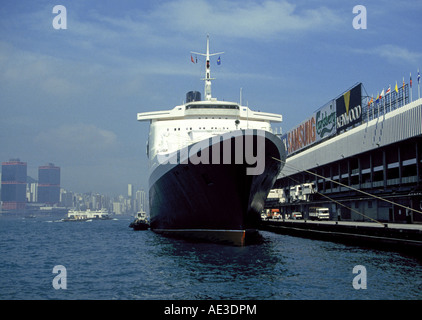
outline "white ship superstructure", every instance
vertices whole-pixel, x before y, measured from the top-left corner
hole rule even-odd
[[[158,163],[154,160],[158,154],[168,154],[200,141],[229,132],[238,130],[257,129],[272,132],[271,126],[271,122],[282,122],[282,115],[255,111],[246,106],[242,106],[238,103],[234,102],[219,101],[211,96],[211,80],[213,80],[210,75],[210,56],[223,53],[209,54],[209,37],[207,37],[207,54],[195,53],[206,56],[206,77],[201,80],[205,80],[205,101],[200,101],[200,92],[189,92],[187,95],[187,100],[193,100],[181,105],[177,106],[170,110],[146,112],[137,114],[137,121],[150,121],[150,131],[147,149],[148,155],[152,165],[152,170]],[[199,97],[199,101],[195,101],[195,97]]]
[[[270,122],[282,122],[282,115],[252,111],[247,107],[231,102],[211,100],[209,101],[196,101],[177,106],[171,110],[154,112],[138,113],[138,121],[151,120],[149,141],[148,142],[149,158],[153,159],[159,154],[168,154],[200,141],[229,132],[238,130],[255,129],[263,130],[271,132],[271,127]]]

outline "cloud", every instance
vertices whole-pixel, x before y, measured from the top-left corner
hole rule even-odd
[[[266,37],[272,37],[276,35],[284,35],[285,32],[308,31],[314,30],[321,27],[329,26],[340,21],[337,16],[331,9],[323,7],[316,9],[298,10],[296,6],[286,1],[266,1],[259,3],[250,1],[234,2],[225,1],[187,0],[181,0],[165,4],[159,7],[149,15],[149,19],[156,22],[161,25],[174,28],[179,31],[188,32],[199,30],[220,34],[229,37],[236,37],[256,39],[262,39]]]
[[[42,93],[55,96],[72,95],[80,93],[85,89],[77,82],[69,76],[73,74],[75,69],[82,69],[74,63],[64,63],[64,59],[18,49],[11,45],[0,41],[0,70],[2,71],[0,75],[0,80],[8,86],[12,87],[23,88],[31,87]]]
[[[422,52],[413,52],[404,47],[390,44],[386,44],[375,47],[364,49],[351,49],[355,52],[362,54],[366,54],[375,55],[385,59],[391,62],[402,62],[404,61],[414,65],[422,59]]]
[[[0,46],[0,55],[9,56],[9,60],[0,60],[0,68],[4,70],[2,78],[8,83],[12,80],[24,87],[30,82],[37,86],[42,92],[62,97],[69,94],[85,94],[88,88],[78,80],[83,76],[90,81],[97,67],[124,71],[128,74],[136,73],[137,77],[153,74],[184,75],[192,75],[183,65],[175,63],[169,55],[169,49],[174,54],[183,50],[195,50],[197,45],[196,35],[215,34],[220,39],[233,39],[237,38],[267,41],[276,38],[280,39],[293,36],[300,32],[310,32],[327,29],[340,22],[338,16],[331,8],[324,7],[304,8],[287,1],[271,1],[256,2],[251,0],[233,2],[220,0],[213,1],[203,0],[178,0],[162,2],[148,9],[136,7],[123,13],[104,13],[98,8],[87,8],[71,4],[66,5],[68,9],[68,30],[54,30],[51,25],[52,17],[51,8],[44,6],[37,11],[20,15],[26,27],[37,32],[33,38],[24,33],[22,42],[10,38],[12,45],[5,51]]]
[[[36,151],[37,156],[34,161],[34,154],[30,157],[24,158],[31,165],[38,165],[38,163],[52,162],[61,168],[61,185],[66,189],[78,192],[98,192],[111,194],[124,191],[128,183],[134,183],[138,184],[142,181],[147,181],[147,166],[143,166],[140,160],[141,158],[137,152],[134,153],[123,146],[124,143],[119,142],[117,136],[114,132],[92,124],[82,123],[66,124],[40,132],[32,140],[32,146]],[[140,149],[137,144],[134,149]]]
[[[80,123],[78,124],[66,124],[59,127],[46,130],[35,136],[34,141],[39,150],[54,150],[55,156],[60,155],[61,161],[91,162],[92,160],[96,161],[106,154],[116,150],[117,144],[117,135],[111,131],[99,128],[93,125]]]
[[[119,47],[113,49],[136,48],[140,45],[148,47],[176,48],[185,46],[189,40],[181,34],[203,34],[208,33],[217,34],[221,37],[263,40],[278,36],[283,38],[292,36],[298,32],[313,32],[317,30],[327,30],[341,22],[337,14],[333,9],[323,6],[305,9],[286,0],[278,1],[268,0],[260,2],[248,0],[242,1],[210,0],[178,0],[161,2],[150,9],[140,9],[136,7],[122,14],[116,13],[111,16],[100,12],[96,9],[90,10],[85,13],[74,14],[68,18],[68,28],[65,33],[71,43],[80,44],[87,49],[96,48],[100,46],[106,47],[110,42],[119,43]],[[53,32],[56,37],[60,32]]]
[[[387,44],[389,45],[385,45],[375,48],[373,53],[378,54],[378,55],[391,61],[404,60],[405,60],[411,63],[415,63],[421,59],[422,57],[422,53],[420,52],[412,52],[406,48]]]

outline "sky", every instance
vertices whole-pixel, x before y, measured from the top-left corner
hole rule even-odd
[[[359,82],[363,82],[363,95],[375,95],[396,83],[409,82],[410,72],[413,79],[413,97],[417,96],[417,70],[422,68],[422,1],[405,1],[381,0],[377,1],[291,0],[270,1],[174,0],[141,1],[137,0],[62,0],[58,1],[2,0],[0,8],[0,162],[16,157],[27,163],[29,176],[38,179],[38,166],[53,163],[61,168],[61,187],[74,192],[92,192],[113,195],[127,193],[127,183],[148,190],[148,160],[145,152],[149,129],[148,123],[138,122],[135,115],[139,112],[170,109],[184,102],[186,93],[194,89],[203,93],[204,60],[199,56],[197,65],[191,62],[191,51],[206,52],[206,34],[210,34],[210,52],[223,52],[220,65],[216,64],[217,56],[211,59],[212,93],[217,99],[238,102],[242,87],[242,102],[254,110],[283,114],[283,124],[275,124],[285,132],[307,118],[317,109]],[[57,4],[66,8],[65,20],[63,11],[52,13]],[[366,8],[366,20],[362,10],[352,12],[357,4]],[[366,21],[366,29],[354,27],[353,20],[360,26]]]

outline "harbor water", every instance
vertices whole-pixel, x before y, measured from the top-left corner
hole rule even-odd
[[[237,247],[207,243],[195,243],[178,239],[167,238],[149,231],[135,231],[127,226],[133,219],[128,217],[102,221],[70,222],[61,222],[50,217],[25,219],[20,217],[9,218],[1,217],[0,222],[0,300],[43,299],[67,299],[190,300],[298,300],[332,299],[341,300],[420,300],[422,296],[422,263],[419,259],[396,252],[384,251],[326,241],[320,241],[261,231],[262,242],[242,247]],[[57,276],[65,276],[65,282],[61,281],[61,288],[54,285]],[[59,265],[62,272],[52,272]],[[356,287],[357,276],[360,284],[366,286]]]

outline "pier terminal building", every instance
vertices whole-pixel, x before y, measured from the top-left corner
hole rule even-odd
[[[366,221],[422,223],[422,98],[413,101],[409,96],[409,84],[389,89],[375,100],[362,93],[363,85],[359,83],[315,111],[310,117],[294,128],[281,136],[288,152],[286,163],[266,201],[266,208],[274,212],[279,211],[286,219],[294,212],[302,212],[303,218],[307,219],[311,207],[325,207],[330,210],[330,220]]]

